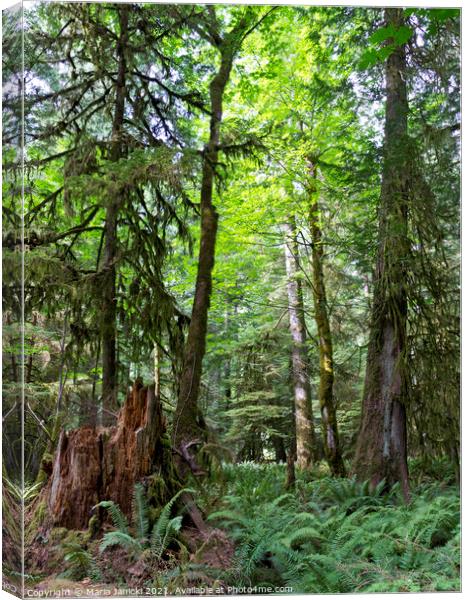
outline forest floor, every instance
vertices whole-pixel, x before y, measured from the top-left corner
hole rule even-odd
[[[147,552],[135,547],[113,546],[99,552],[100,540],[85,541],[83,535],[68,531],[67,541],[57,541],[53,575],[45,576],[52,566],[50,560],[41,571],[30,575],[29,587],[32,594],[67,597],[141,596],[255,593],[335,593],[368,592],[455,591],[460,590],[460,515],[459,488],[446,462],[431,468],[431,475],[413,466],[411,503],[405,504],[397,487],[385,496],[352,479],[331,479],[323,465],[306,474],[299,474],[294,491],[284,491],[285,466],[248,463],[224,466],[223,470],[204,483],[196,497],[212,528],[205,538],[196,530],[184,527],[156,564]]]

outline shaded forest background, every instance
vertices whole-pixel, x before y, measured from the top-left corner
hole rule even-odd
[[[3,368],[4,475],[13,487],[22,467],[21,421],[24,417],[24,474],[33,504],[31,520],[47,505],[54,525],[79,530],[87,528],[92,505],[111,499],[129,514],[134,485],[143,480],[150,504],[165,503],[183,487],[210,485],[224,477],[236,485],[228,463],[284,464],[264,477],[272,495],[282,477],[288,489],[326,477],[330,481],[369,482],[365,493],[374,498],[399,490],[404,503],[420,501],[417,485],[435,478],[456,489],[459,473],[459,241],[460,47],[458,10],[237,6],[39,3],[24,12],[24,166],[21,159],[21,40],[17,13],[4,13]],[[208,507],[191,491],[180,492],[192,526],[205,532]],[[96,453],[96,468],[73,462],[73,444]],[[346,591],[318,581],[301,586],[302,591]],[[100,491],[79,483],[85,471],[99,481]],[[164,484],[156,490],[146,480],[156,472]],[[77,517],[75,501],[84,505]]]

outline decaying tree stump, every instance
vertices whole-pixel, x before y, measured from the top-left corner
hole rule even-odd
[[[62,430],[54,459],[52,472],[46,491],[49,514],[54,526],[59,526],[71,529],[85,529],[92,514],[92,507],[102,500],[114,500],[126,514],[130,514],[134,484],[142,478],[149,475],[163,466],[164,452],[162,437],[165,432],[165,423],[159,399],[155,396],[154,387],[145,388],[139,383],[135,383],[118,415],[117,425],[110,427],[84,427],[68,432]]]

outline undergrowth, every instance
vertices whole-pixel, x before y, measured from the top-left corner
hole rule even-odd
[[[131,531],[127,520],[119,506],[112,501],[101,501],[96,507],[106,508],[110,514],[115,529],[104,534],[99,550],[101,553],[111,546],[121,546],[136,559],[147,549],[152,557],[159,561],[170,544],[174,540],[182,525],[182,515],[171,518],[171,512],[176,501],[183,493],[193,491],[189,489],[182,489],[164,506],[157,520],[150,529],[148,513],[148,507],[143,486],[137,483],[134,490],[133,503],[133,521]]]
[[[375,489],[352,478],[334,480],[321,465],[308,473],[298,473],[295,489],[284,492],[285,465],[244,464],[224,465],[223,471],[199,487],[195,497],[200,506],[210,507],[209,524],[223,530],[237,548],[229,567],[222,570],[204,563],[203,546],[190,552],[183,542],[182,515],[171,516],[178,494],[163,509],[155,523],[150,528],[146,502],[141,485],[135,488],[133,518],[130,525],[118,506],[110,501],[99,504],[109,512],[115,526],[92,548],[66,547],[67,576],[76,579],[86,576],[101,582],[103,575],[99,568],[102,554],[111,546],[121,546],[131,565],[139,565],[133,576],[128,572],[127,583],[139,572],[139,581],[166,589],[167,594],[179,593],[178,589],[192,585],[214,588],[287,588],[295,593],[336,593],[458,591],[460,587],[460,511],[459,490],[454,478],[446,475],[447,464],[437,472],[440,479],[429,478],[422,473],[413,479],[410,504],[405,504],[398,485],[385,494],[384,482]],[[166,552],[170,544],[174,551]]]
[[[171,557],[166,555],[169,548],[174,542],[180,550],[186,550],[178,537],[182,523],[182,515],[171,516],[178,498],[185,492],[191,492],[191,489],[182,489],[162,508],[158,518],[154,523],[150,524],[148,506],[144,488],[140,483],[134,487],[132,519],[130,524],[118,504],[112,501],[102,501],[94,508],[102,508],[108,511],[113,525],[113,530],[105,533],[99,543],[97,555],[92,553],[90,549],[82,546],[78,543],[66,543],[61,546],[64,552],[64,560],[68,568],[61,576],[74,580],[88,578],[95,582],[101,581],[105,578],[99,565],[101,555],[112,547],[120,547],[128,559],[129,564],[141,563],[143,566],[142,573],[147,570],[157,570]],[[117,573],[113,571],[114,578]]]
[[[210,515],[210,522],[225,529],[237,544],[234,566],[223,578],[234,586],[289,586],[296,593],[395,592],[455,591],[460,589],[460,519],[459,490],[454,484],[444,485],[440,481],[421,484],[413,490],[411,503],[405,506],[397,485],[387,494],[382,494],[382,486],[372,491],[367,483],[359,483],[352,479],[335,479],[325,476],[298,478],[296,491],[283,493],[284,469],[277,465],[256,465],[248,463],[224,468],[227,492],[220,509]]]

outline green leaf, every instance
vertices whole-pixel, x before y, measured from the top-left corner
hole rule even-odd
[[[369,42],[374,45],[379,44],[390,38],[394,37],[396,29],[393,25],[390,25],[385,27],[377,29],[369,38]]]
[[[402,26],[396,30],[394,36],[394,40],[397,44],[402,45],[406,43],[412,36],[413,34],[413,30],[411,27],[407,26]]]
[[[358,64],[359,70],[364,70],[375,65],[378,61],[378,54],[376,50],[372,49],[367,49],[362,55]]]
[[[411,38],[413,34],[413,30],[411,27],[404,25],[396,29],[393,25],[389,25],[389,26],[376,30],[369,38],[370,43],[374,45],[381,44],[385,41],[391,40],[397,45],[403,45]]]

